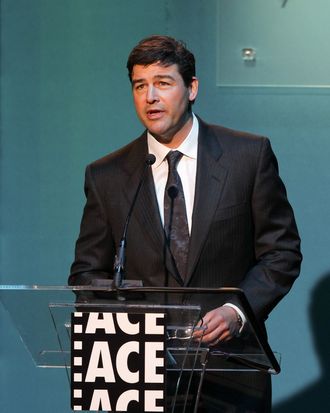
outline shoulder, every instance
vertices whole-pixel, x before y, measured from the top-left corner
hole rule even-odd
[[[233,129],[221,125],[209,124],[200,119],[199,118],[200,132],[200,144],[210,152],[222,154],[221,155],[223,159],[228,159],[228,162],[235,161],[251,161],[256,162],[259,157],[264,151],[268,152],[268,151],[272,152],[270,142],[267,137],[252,133]]]
[[[93,174],[101,174],[110,172],[121,171],[129,170],[144,159],[147,153],[147,146],[146,133],[143,133],[142,135],[128,144],[115,151],[108,154],[94,161],[87,166],[87,170],[93,171]]]
[[[207,136],[217,139],[223,143],[229,145],[260,144],[265,141],[268,141],[268,138],[264,136],[245,131],[238,130],[230,128],[217,124],[211,124],[206,122],[199,118],[200,130],[201,134]]]

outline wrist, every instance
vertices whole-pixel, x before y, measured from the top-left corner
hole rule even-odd
[[[237,327],[238,329],[238,335],[241,334],[242,331],[246,322],[246,319],[243,312],[235,305],[231,303],[225,303],[224,306],[226,306],[230,307],[235,311]]]

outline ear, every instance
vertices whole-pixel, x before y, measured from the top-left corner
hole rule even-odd
[[[192,80],[192,81],[189,87],[189,101],[193,102],[196,98],[198,93],[198,85],[199,83],[197,77],[193,77]]]

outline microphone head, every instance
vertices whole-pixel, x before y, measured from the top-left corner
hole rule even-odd
[[[156,160],[156,157],[152,154],[147,154],[145,161],[148,166],[150,166],[154,164]]]
[[[177,186],[173,185],[169,187],[167,191],[169,196],[172,200],[177,197],[179,190]]]

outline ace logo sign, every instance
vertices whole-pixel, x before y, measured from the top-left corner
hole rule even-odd
[[[87,313],[77,312],[72,314],[71,361],[71,405],[73,410],[101,411],[114,412],[165,412],[165,313],[125,313],[95,312]]]

